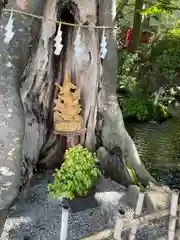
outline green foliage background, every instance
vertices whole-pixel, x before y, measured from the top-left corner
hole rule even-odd
[[[179,15],[177,15],[177,11],[180,1],[173,1],[166,0],[162,1],[158,0],[155,4],[153,4],[141,12],[146,16],[150,15],[151,19],[157,16],[159,17],[157,21],[158,24],[155,38],[152,44],[141,44],[134,55],[125,50],[119,51],[119,56],[118,83],[119,103],[120,103],[123,113],[124,118],[134,118],[139,121],[144,121],[155,120],[157,121],[165,119],[170,116],[167,110],[168,104],[179,99],[180,97],[179,91],[177,91],[178,83],[180,76],[180,34]],[[124,8],[123,18],[120,18],[117,25],[122,28],[132,25],[132,20],[134,4],[134,1],[130,1],[129,5]],[[158,104],[154,104],[155,97],[162,86],[165,92],[159,97]],[[151,57],[146,62],[142,59],[141,54],[146,52],[151,51]],[[118,37],[118,41],[120,41],[122,36],[119,33]]]

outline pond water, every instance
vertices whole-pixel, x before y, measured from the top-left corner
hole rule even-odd
[[[169,119],[162,123],[126,123],[127,130],[133,139],[140,155],[141,159],[147,168],[157,181],[163,184],[169,185],[171,188],[175,188],[180,189],[180,119],[174,119]]]

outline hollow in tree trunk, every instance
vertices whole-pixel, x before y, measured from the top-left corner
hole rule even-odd
[[[15,36],[8,46],[3,42],[4,32],[3,28],[0,29],[1,40],[0,49],[1,64],[0,69],[1,74],[0,83],[0,109],[1,119],[0,123],[2,127],[0,137],[0,184],[1,188],[0,201],[0,232],[2,231],[5,218],[9,208],[19,194],[23,189],[27,189],[34,170],[39,167],[51,167],[60,166],[66,146],[65,138],[53,134],[52,115],[53,101],[57,95],[54,82],[62,83],[65,72],[69,75],[76,85],[81,89],[82,97],[81,102],[83,111],[82,112],[86,129],[86,134],[81,136],[80,142],[93,152],[98,149],[98,155],[103,165],[110,164],[119,170],[119,180],[127,184],[131,182],[123,158],[127,156],[139,179],[145,184],[154,180],[141,162],[134,143],[125,129],[123,118],[117,99],[116,92],[117,59],[116,32],[113,28],[106,31],[108,42],[108,52],[106,58],[101,62],[99,55],[99,41],[102,31],[92,27],[80,29],[82,43],[81,47],[83,51],[81,56],[75,57],[73,44],[77,33],[78,27],[62,25],[62,38],[63,50],[59,56],[54,56],[54,39],[58,27],[55,22],[47,20],[51,19],[87,25],[108,25],[113,27],[116,10],[116,0],[87,1],[77,0],[72,1],[68,0],[49,0],[45,2],[41,0],[31,0],[26,10],[36,14],[43,14],[44,20],[41,25],[39,21],[22,15],[14,15],[15,23]],[[10,12],[2,12],[1,25],[6,26]],[[18,8],[15,0],[11,0],[8,7]],[[110,155],[118,156],[114,162]]]

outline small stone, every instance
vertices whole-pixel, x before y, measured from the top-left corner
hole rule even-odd
[[[137,203],[138,197],[140,190],[140,188],[138,186],[134,185],[130,185],[128,188],[127,193],[125,199],[125,201],[130,207],[135,209]]]
[[[148,212],[153,212],[163,210],[169,208],[170,204],[171,191],[170,190],[168,187],[164,187],[158,186],[154,184],[151,183],[149,187],[147,188],[147,192],[145,196],[145,205]]]

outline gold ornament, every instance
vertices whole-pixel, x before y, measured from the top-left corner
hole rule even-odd
[[[58,95],[57,99],[54,100],[55,106],[53,110],[54,131],[58,132],[69,133],[73,132],[80,131],[83,129],[83,118],[79,114],[81,111],[81,107],[79,103],[80,97],[80,89],[79,89],[73,84],[72,84],[70,79],[68,75],[66,74],[64,78],[64,81],[62,85],[56,84],[57,87],[59,87],[60,91]]]

